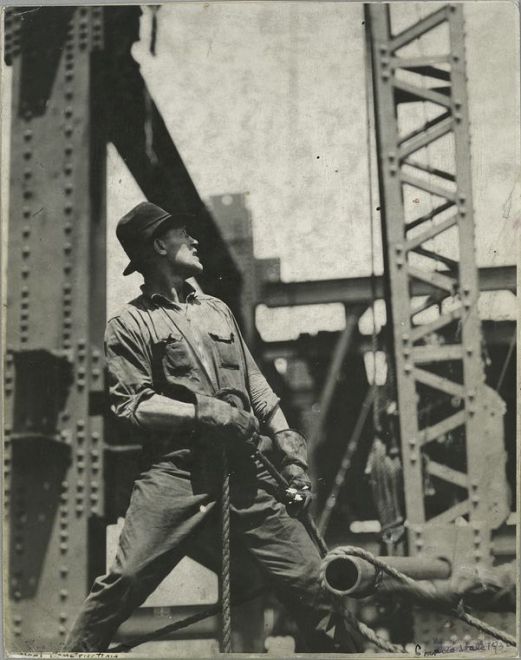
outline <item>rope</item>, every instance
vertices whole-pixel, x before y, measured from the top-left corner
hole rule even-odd
[[[435,594],[423,588],[416,581],[372,555],[370,552],[354,546],[345,546],[331,551],[330,555],[340,555],[355,556],[364,559],[381,571],[394,578],[408,587],[408,593],[425,604],[434,605],[436,609],[441,609],[445,612],[482,632],[511,646],[516,646],[516,638],[486,623],[464,611],[461,601],[455,606],[446,604]],[[324,584],[325,565],[322,574],[322,584]]]
[[[354,625],[358,630],[359,633],[368,641],[372,644],[390,653],[408,653],[404,646],[398,644],[394,644],[376,634],[375,631],[363,623],[353,617],[351,620]],[[348,611],[347,608],[342,612],[345,617]]]
[[[378,341],[376,325],[376,312],[375,308],[377,295],[376,286],[375,231],[375,205],[373,189],[374,184],[372,156],[373,157],[372,141],[371,136],[375,133],[372,129],[372,118],[374,114],[372,84],[372,58],[369,29],[366,25],[367,38],[365,40],[364,60],[365,68],[366,116],[366,136],[367,166],[370,215],[370,241],[371,263],[370,283],[371,289],[371,320],[372,324],[371,335],[371,352],[373,356],[372,375],[372,383],[375,388],[374,396],[373,415],[373,427],[377,433],[380,425],[379,415],[380,411],[379,393],[376,384],[377,369],[376,356],[378,349]]]
[[[232,653],[231,632],[232,627],[231,620],[231,592],[230,577],[231,563],[230,540],[230,477],[228,465],[228,461],[224,445],[222,451],[222,465],[223,475],[221,505],[221,527],[222,557],[220,581],[221,599],[221,623],[222,627],[221,636],[221,653]]]

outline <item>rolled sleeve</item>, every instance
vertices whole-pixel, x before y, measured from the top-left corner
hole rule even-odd
[[[155,394],[152,376],[151,358],[143,340],[131,324],[119,318],[109,320],[105,335],[105,350],[107,363],[109,391],[111,408],[117,418],[128,422],[135,426],[140,426],[135,414],[137,408],[142,401],[149,398]]]

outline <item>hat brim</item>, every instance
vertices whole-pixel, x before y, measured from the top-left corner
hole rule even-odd
[[[161,219],[154,229],[148,240],[150,240],[170,228],[182,227],[193,222],[195,216],[193,214],[185,213],[172,214],[168,213]],[[137,268],[134,262],[131,260],[123,272],[123,275],[126,276],[136,272]]]
[[[131,274],[136,271],[136,268],[133,262],[130,262],[124,270],[123,272],[123,276],[126,276]]]

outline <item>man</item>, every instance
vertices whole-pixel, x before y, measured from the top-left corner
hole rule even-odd
[[[252,555],[296,621],[304,641],[302,650],[320,652],[353,652],[359,649],[358,640],[344,629],[329,630],[329,609],[322,599],[319,582],[320,555],[301,522],[291,515],[274,482],[254,458],[252,446],[255,437],[265,449],[270,443],[282,473],[305,502],[309,492],[305,439],[289,428],[277,398],[258,369],[226,304],[213,297],[197,293],[185,281],[204,271],[197,253],[198,242],[187,233],[188,216],[171,214],[146,201],[135,207],[119,221],[116,234],[131,261],[123,275],[138,270],[144,277],[143,293],[108,321],[105,341],[112,411],[123,422],[139,430],[143,438],[144,470],[135,483],[114,563],[106,575],[96,580],[65,645],[65,651],[105,651],[119,625],[142,603],[185,554],[204,553],[204,532],[215,517],[222,479],[220,460],[223,443],[228,454],[231,473],[231,538]],[[245,405],[232,406],[221,393],[235,392]]]

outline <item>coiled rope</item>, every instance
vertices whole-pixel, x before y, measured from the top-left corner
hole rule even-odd
[[[344,546],[331,551],[328,556],[353,556],[361,558],[369,562],[380,571],[392,577],[407,587],[407,593],[423,605],[429,605],[435,609],[460,620],[483,633],[512,646],[516,647],[516,638],[488,624],[464,611],[462,601],[459,601],[456,605],[452,605],[435,593],[424,588],[416,581],[377,558],[369,552],[361,548],[353,546]],[[369,634],[374,631],[359,623],[361,633],[369,640],[386,650],[391,650],[383,646],[381,637],[376,641],[371,640]],[[326,562],[322,568],[321,580],[323,587],[325,584],[325,570]],[[403,648],[392,645],[396,649],[392,652],[403,652]],[[345,607],[340,609],[345,613]]]

